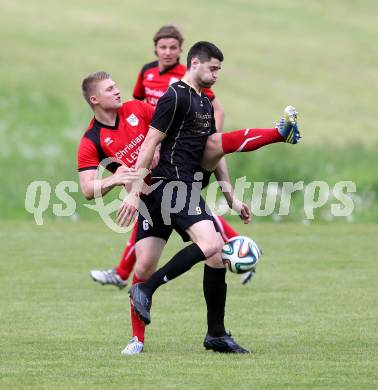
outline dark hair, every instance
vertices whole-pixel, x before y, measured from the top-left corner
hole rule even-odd
[[[211,60],[211,58],[215,58],[222,62],[224,58],[223,54],[219,48],[213,44],[209,42],[205,41],[201,41],[194,44],[190,49],[187,56],[187,68],[190,69],[191,65],[191,60],[194,58],[198,58],[201,63],[206,62]]]
[[[82,82],[82,93],[85,99],[92,108],[92,105],[90,101],[90,96],[94,95],[96,92],[96,88],[98,83],[104,80],[109,79],[112,77],[109,73],[102,71],[94,73],[93,73],[87,76]]]
[[[164,25],[157,31],[158,32],[154,35],[153,40],[155,47],[160,39],[167,38],[172,38],[178,40],[180,47],[181,47],[184,40],[182,35],[180,31],[176,26],[172,25]]]

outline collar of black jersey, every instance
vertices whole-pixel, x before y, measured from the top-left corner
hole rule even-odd
[[[174,68],[180,63],[180,59],[178,58],[177,62],[164,70],[164,71],[161,72],[159,71],[160,76],[161,75],[163,75],[167,73]],[[157,64],[158,66],[158,62],[157,60]]]
[[[203,89],[201,87],[200,91],[197,91],[197,89],[187,81],[183,79],[179,80],[188,86],[192,89],[194,90],[197,95],[202,96]]]
[[[114,126],[107,125],[100,122],[94,117],[94,124],[99,127],[101,128],[105,128],[109,129],[114,130],[118,129],[119,123],[119,116],[117,112],[117,114],[116,121]]]

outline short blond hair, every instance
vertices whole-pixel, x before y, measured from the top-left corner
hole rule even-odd
[[[96,92],[96,88],[98,83],[104,80],[110,79],[111,75],[108,73],[103,71],[99,71],[91,74],[84,78],[82,82],[82,86],[81,87],[83,96],[87,102],[91,107],[93,106],[91,102],[90,101],[90,96],[94,95]]]

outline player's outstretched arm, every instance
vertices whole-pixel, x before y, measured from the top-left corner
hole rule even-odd
[[[160,144],[166,135],[162,132],[152,127],[150,127],[145,140],[142,145],[138,157],[135,168],[139,175],[139,179],[133,182],[130,192],[129,192],[117,213],[117,223],[121,226],[127,226],[135,219],[139,204],[141,194],[145,178],[149,172],[149,169],[152,163],[156,149]]]
[[[79,178],[81,190],[86,199],[90,200],[96,197],[103,196],[116,186],[130,186],[132,182],[138,178],[138,175],[136,171],[124,165],[121,165],[114,174],[110,176],[103,179],[97,179],[97,170],[95,169],[87,170],[79,172]]]

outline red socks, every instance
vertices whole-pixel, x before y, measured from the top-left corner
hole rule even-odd
[[[143,322],[143,321],[140,320],[138,316],[135,312],[132,304],[130,304],[130,308],[132,331],[132,335],[138,337],[138,340],[144,343],[145,330],[145,326]],[[138,283],[141,283],[145,281],[144,279],[139,279],[134,272],[133,278],[132,285],[134,285]]]
[[[214,220],[219,230],[223,240],[225,242],[234,237],[240,235],[234,228],[230,226],[226,220],[222,217],[216,214],[213,214]]]
[[[132,234],[128,243],[127,244],[122,256],[122,258],[117,269],[117,274],[124,280],[128,279],[134,267],[136,260],[135,248],[135,244],[137,229],[137,221],[136,219],[133,229]],[[130,306],[130,311],[132,330],[132,335],[138,337],[138,340],[144,343],[145,327],[144,323],[140,320],[138,316],[135,312],[131,303]],[[133,285],[146,281],[143,279],[139,279],[134,272],[132,283]]]
[[[222,145],[224,154],[235,152],[246,152],[255,150],[265,145],[277,142],[283,142],[284,138],[280,134],[277,128],[267,129],[263,129],[256,128],[252,129],[248,129],[238,130],[226,133],[222,133]]]
[[[129,241],[126,246],[124,251],[120,262],[116,270],[117,274],[124,280],[128,279],[134,267],[136,260],[135,247],[135,243],[137,231],[138,224],[136,219],[133,229],[132,234]]]

